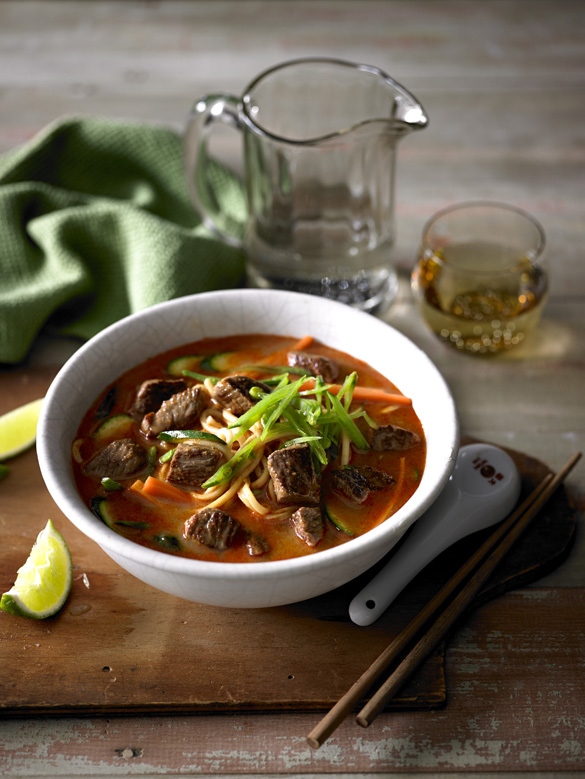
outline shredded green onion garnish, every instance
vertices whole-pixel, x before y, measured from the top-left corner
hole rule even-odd
[[[108,491],[116,491],[122,489],[122,485],[118,482],[109,477],[105,477],[101,479],[101,485]]]
[[[255,447],[260,443],[256,437],[249,441],[249,442],[239,449],[233,457],[216,471],[215,474],[202,484],[203,489],[216,486],[230,480],[243,466],[248,458],[253,455]]]
[[[359,449],[365,450],[369,449],[369,445],[361,432],[337,397],[329,392],[333,408],[337,414],[339,423],[350,439]]]
[[[182,375],[190,377],[202,382],[208,379],[215,385],[220,379],[216,377],[187,370],[182,370]]]
[[[165,452],[159,459],[159,461],[162,465],[172,459],[173,456],[175,451],[175,447]]]
[[[228,427],[236,431],[235,440],[261,421],[262,432],[245,445],[207,481],[202,486],[207,488],[229,481],[240,469],[256,447],[273,440],[285,438],[284,446],[305,443],[311,448],[316,466],[326,466],[328,462],[328,449],[339,446],[341,434],[345,433],[359,450],[369,450],[369,445],[354,420],[362,417],[371,426],[376,426],[363,409],[349,411],[358,377],[355,371],[347,376],[337,396],[329,391],[329,386],[320,377],[316,377],[314,388],[307,390],[300,390],[308,378],[305,373],[296,381],[291,383],[286,372],[278,376],[278,386],[268,392],[259,387],[253,388],[250,394],[258,402]]]
[[[235,437],[236,439],[249,429],[267,413],[271,415],[275,407],[279,406],[284,397],[288,398],[285,405],[289,403],[292,398],[305,380],[307,376],[304,376],[295,383],[278,387],[270,393],[268,393],[255,404],[252,408],[247,411],[234,422],[228,426],[231,429],[238,428],[238,432]],[[278,417],[273,419],[273,423],[277,421]]]

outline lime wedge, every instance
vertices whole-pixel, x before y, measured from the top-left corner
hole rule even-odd
[[[11,614],[32,619],[42,619],[53,615],[62,608],[71,590],[73,568],[69,550],[63,537],[48,519],[46,527],[39,534],[26,562],[18,571],[16,580],[12,588],[1,596],[0,608]]]
[[[8,459],[17,455],[33,445],[36,439],[36,431],[42,403],[42,399],[37,399],[0,416],[0,461]]]

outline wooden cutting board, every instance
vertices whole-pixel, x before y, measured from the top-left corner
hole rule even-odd
[[[331,707],[454,571],[460,561],[482,542],[489,530],[459,542],[422,572],[375,625],[361,629],[348,619],[348,603],[373,572],[329,594],[291,606],[260,610],[223,609],[187,602],[153,589],[126,573],[71,524],[56,507],[43,483],[33,449],[10,462],[11,474],[0,483],[0,592],[10,588],[36,537],[50,516],[69,544],[74,563],[74,583],[69,600],[59,616],[37,623],[0,612],[0,716],[61,715],[95,715],[221,711],[325,710]],[[505,591],[534,580],[555,567],[567,554],[575,532],[576,515],[567,492],[562,487],[549,501],[476,601],[477,605]],[[390,708],[433,708],[445,704],[444,644],[422,666],[393,701]],[[0,373],[0,413],[44,394],[55,372],[51,369],[11,372]],[[509,450],[521,470],[525,494],[549,471],[545,465],[521,453]]]

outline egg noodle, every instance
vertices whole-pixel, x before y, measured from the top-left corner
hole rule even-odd
[[[361,408],[350,412],[352,392],[357,380],[357,374],[353,373],[346,380],[344,387],[337,398],[327,391],[327,385],[318,379],[313,389],[302,391],[301,388],[307,377],[303,376],[291,384],[287,378],[281,377],[275,390],[265,393],[258,390],[259,401],[250,415],[255,421],[248,423],[248,413],[238,417],[212,399],[215,381],[208,377],[200,384],[211,398],[211,405],[204,409],[200,417],[200,429],[214,438],[206,438],[206,444],[218,449],[226,461],[215,474],[202,485],[203,489],[189,491],[195,500],[209,508],[219,508],[237,495],[241,502],[250,510],[268,519],[286,519],[295,509],[290,507],[274,508],[277,503],[267,459],[272,451],[292,443],[309,443],[318,463],[325,466],[329,460],[327,451],[333,445],[339,453],[339,463],[342,468],[350,462],[352,441],[362,449],[369,449],[367,442],[353,421],[357,417],[364,417],[369,424],[376,426]],[[173,436],[172,432],[163,434],[166,441]],[[340,407],[343,411],[343,425],[339,419]],[[180,438],[188,441],[188,436],[181,432]],[[264,502],[258,497],[262,492],[266,497]]]

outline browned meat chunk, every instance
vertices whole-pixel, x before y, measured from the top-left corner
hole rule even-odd
[[[270,388],[261,382],[256,381],[246,376],[229,376],[219,381],[215,386],[213,392],[213,399],[232,413],[239,416],[249,410],[256,402],[250,394],[250,390],[254,387],[260,388],[265,392],[269,392]]]
[[[352,502],[360,504],[367,499],[371,491],[382,489],[392,484],[395,480],[383,471],[369,466],[350,467],[339,470],[331,471],[331,486],[334,491]]]
[[[267,553],[270,548],[268,543],[264,539],[257,535],[253,534],[249,534],[246,540],[246,546],[250,555],[253,556],[260,556]]]
[[[309,446],[305,443],[286,447],[275,451],[268,458],[268,468],[274,485],[277,501],[281,505],[302,504],[318,505],[320,497],[320,484],[316,474]]]
[[[113,441],[99,452],[85,465],[84,472],[88,475],[103,478],[121,479],[130,478],[136,475],[144,469],[148,462],[148,455],[144,448],[138,443],[132,439],[127,438]]]
[[[200,415],[206,405],[208,396],[202,387],[198,386],[186,389],[173,395],[162,403],[157,411],[146,414],[142,422],[141,428],[147,435],[157,435],[164,431],[175,429],[188,429],[198,425]]]
[[[199,487],[215,473],[223,456],[222,452],[208,443],[181,442],[177,446],[171,459],[167,479],[171,483],[177,486],[193,489]]]
[[[339,369],[338,365],[335,361],[323,356],[302,352],[288,352],[287,357],[288,365],[292,367],[299,367],[305,370],[309,373],[314,376],[320,375],[324,381],[330,383],[335,381],[339,373]]]
[[[367,479],[357,468],[347,468],[342,470],[336,470],[331,473],[331,484],[334,491],[353,502],[361,504],[365,501],[370,493],[370,490]]]
[[[184,527],[184,538],[193,539],[210,548],[223,551],[232,545],[240,528],[240,524],[230,515],[219,509],[205,508],[186,520]]]
[[[366,465],[358,467],[367,480],[370,490],[379,490],[391,485],[395,482],[394,478],[384,471],[377,468]]]
[[[163,401],[169,398],[173,395],[187,388],[186,380],[178,378],[179,379],[154,379],[148,380],[142,383],[137,392],[132,408],[132,413],[138,417],[143,416],[148,413],[156,411],[159,409]]]
[[[371,432],[371,445],[373,449],[377,451],[390,450],[403,450],[408,449],[420,443],[421,440],[419,435],[412,431],[389,424],[381,426]]]
[[[323,536],[324,530],[324,524],[320,507],[302,507],[298,509],[292,514],[291,519],[296,535],[309,546],[313,547],[316,546]]]

